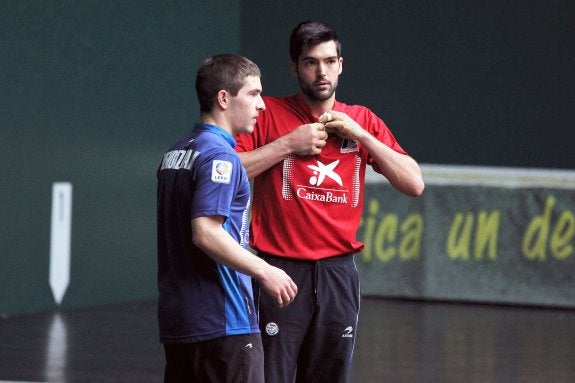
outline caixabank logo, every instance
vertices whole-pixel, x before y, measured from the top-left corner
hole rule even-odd
[[[284,160],[284,166],[282,192],[283,197],[287,200],[298,198],[321,203],[348,204],[354,207],[358,205],[359,197],[359,170],[360,164],[359,157],[355,157],[355,160],[342,163],[340,159],[335,159],[331,161],[316,158],[308,161],[303,161],[290,156]]]

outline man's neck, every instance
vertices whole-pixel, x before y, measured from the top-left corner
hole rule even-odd
[[[211,113],[204,113],[201,117],[201,123],[204,124],[214,125],[219,127],[227,132],[231,135],[233,135],[234,134],[228,126],[223,118],[220,116],[215,115]]]
[[[314,116],[320,116],[324,112],[332,109],[335,103],[335,92],[328,100],[318,100],[312,99],[304,93],[300,91],[300,95]]]

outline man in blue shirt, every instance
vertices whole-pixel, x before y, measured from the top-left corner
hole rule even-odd
[[[284,271],[268,264],[247,249],[249,223],[250,187],[246,173],[234,149],[236,133],[252,133],[257,116],[266,108],[261,97],[261,73],[256,64],[243,57],[229,54],[210,57],[201,65],[196,78],[196,90],[200,105],[201,121],[166,152],[157,172],[158,230],[158,282],[159,290],[158,315],[161,341],[164,345],[166,361],[164,382],[263,382],[263,351],[252,291],[251,277],[255,278],[275,300],[279,307],[285,307],[293,300],[297,292],[297,286]]]

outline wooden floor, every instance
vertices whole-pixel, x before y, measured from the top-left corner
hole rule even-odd
[[[404,383],[419,382],[462,383],[515,382],[560,383],[575,382],[575,310],[568,310],[387,300],[363,298],[354,360],[353,383],[392,382]],[[163,350],[157,339],[156,308],[154,302],[147,302],[55,313],[47,313],[0,319],[0,382],[56,382],[101,383],[112,382],[141,383],[162,382]]]

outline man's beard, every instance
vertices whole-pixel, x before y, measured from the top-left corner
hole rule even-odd
[[[298,77],[300,88],[305,95],[312,100],[317,101],[324,101],[329,99],[335,93],[337,86],[337,82],[331,84],[329,88],[323,91],[319,91],[315,88],[313,84],[311,85],[306,84],[298,75]]]

